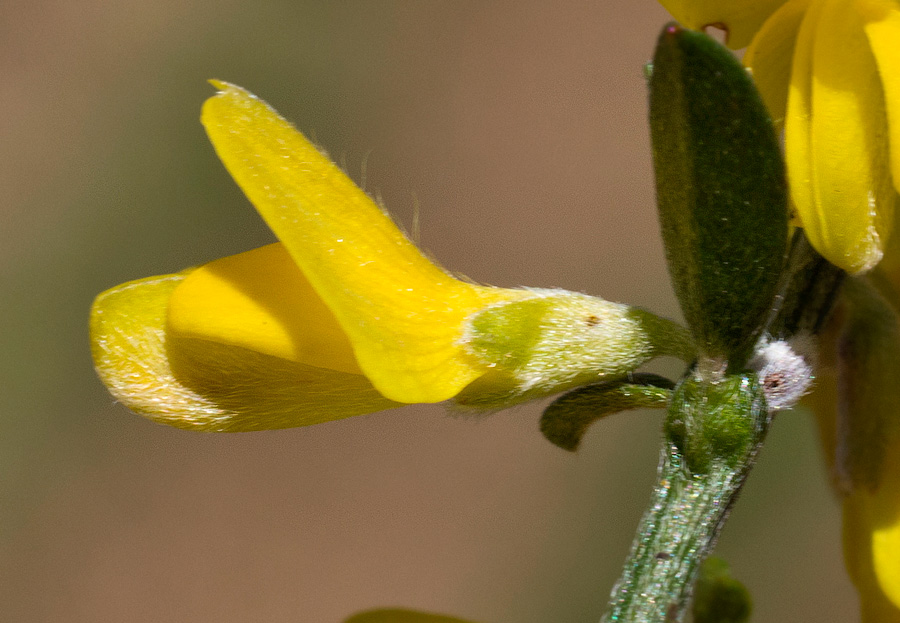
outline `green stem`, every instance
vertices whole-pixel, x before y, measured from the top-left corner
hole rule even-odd
[[[670,407],[657,481],[649,509],[643,518],[622,575],[612,591],[608,612],[602,621],[608,623],[668,623],[682,620],[699,567],[714,546],[720,531],[753,463],[767,431],[769,420],[758,384],[751,376],[726,377],[712,382],[690,377],[677,388]]]
[[[623,573],[613,590],[604,623],[674,623],[683,619],[700,565],[710,553],[762,445],[771,420],[755,373],[745,373],[723,376],[724,361],[700,360],[675,390],[670,401],[657,481],[649,509],[643,518]],[[795,233],[771,315],[764,324],[766,335],[781,339],[804,333],[816,334],[827,321],[845,274],[820,257],[799,230]],[[746,363],[738,361],[733,369],[740,370]]]
[[[684,613],[699,566],[711,551],[733,502],[742,486],[747,470],[742,466],[734,468],[721,461],[714,463],[706,474],[692,476],[685,470],[683,457],[672,444],[662,453],[658,484],[653,495],[650,509],[644,517],[623,574],[613,591],[609,611],[603,621],[646,623],[680,621]]]

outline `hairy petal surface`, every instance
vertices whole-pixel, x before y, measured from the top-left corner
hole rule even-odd
[[[384,396],[400,402],[439,402],[452,397],[485,371],[460,345],[465,318],[493,303],[531,296],[523,291],[484,287],[460,281],[430,262],[403,234],[385,213],[334,164],[269,106],[242,88],[214,81],[220,92],[205,102],[201,119],[221,160],[276,235],[348,337],[360,368]]]

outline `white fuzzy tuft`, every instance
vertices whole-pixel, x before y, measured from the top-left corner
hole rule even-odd
[[[811,337],[800,336],[789,341],[782,340],[772,341],[762,340],[757,347],[755,354],[749,363],[750,367],[757,372],[762,385],[769,411],[774,412],[792,407],[798,400],[810,390],[815,378],[812,364],[814,349]],[[795,351],[801,351],[802,355]]]

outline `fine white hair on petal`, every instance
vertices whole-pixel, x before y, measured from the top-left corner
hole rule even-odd
[[[815,348],[811,337],[802,335],[787,341],[762,339],[757,347],[754,356],[749,363],[750,367],[758,373],[769,411],[774,412],[792,407],[798,400],[810,390],[815,378],[813,369]]]

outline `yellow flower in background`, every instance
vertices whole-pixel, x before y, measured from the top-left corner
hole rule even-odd
[[[558,290],[494,288],[458,279],[429,261],[363,191],[268,105],[239,87],[214,81],[220,92],[205,103],[201,119],[220,159],[281,242],[178,273],[140,280],[115,287],[96,298],[91,317],[92,350],[98,373],[111,392],[128,407],[164,424],[200,430],[243,431],[300,426],[416,403],[433,403],[455,398],[462,404],[494,408],[628,373],[651,357],[667,354],[692,358],[693,346],[684,329],[651,314],[589,296]]]
[[[744,58],[776,123],[784,125],[785,151],[792,200],[800,223],[814,247],[828,260],[851,273],[863,273],[881,261],[894,227],[897,193],[900,188],[900,2],[896,0],[808,0],[770,1],[660,0],[674,16],[692,29],[717,24],[729,32],[728,44],[737,49],[750,43]]]

